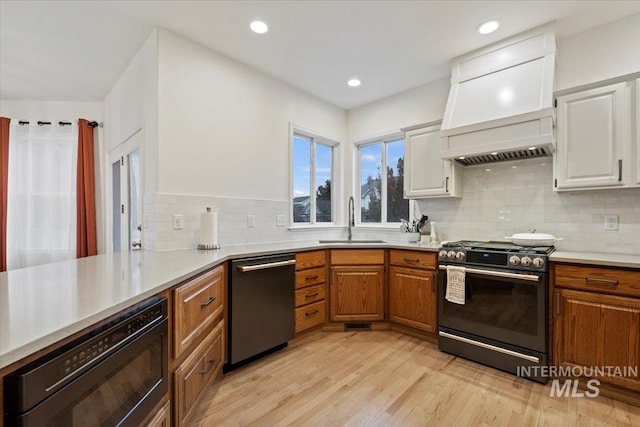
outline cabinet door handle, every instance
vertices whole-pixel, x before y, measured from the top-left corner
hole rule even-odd
[[[318,279],[318,275],[313,275],[315,276],[310,276],[305,278],[306,281],[310,281]]]
[[[305,298],[310,298],[318,296],[320,294],[317,292],[314,293],[305,295]]]
[[[561,296],[559,291],[557,291],[556,294],[556,314],[559,315],[560,315],[561,305],[561,298],[560,298]]]
[[[311,312],[306,312],[305,315],[305,317],[309,317],[314,316],[320,312],[317,310],[315,310]]]
[[[449,177],[447,176],[445,180],[445,192],[449,193]]]
[[[618,169],[619,167],[618,176],[618,181],[621,182],[622,180],[622,164],[623,160],[621,159],[619,159],[618,162]]]
[[[587,284],[592,284],[594,285],[601,284],[618,285],[618,280],[614,280],[604,279],[589,277],[585,277],[585,280]]]
[[[406,258],[405,256],[404,261],[407,262],[420,262],[420,259],[414,258]]]
[[[431,282],[431,286],[432,292],[436,292],[436,279],[435,275],[432,275]]]
[[[216,359],[213,359],[208,362],[208,365],[206,369],[200,371],[200,374],[204,375],[210,372],[216,362]]]
[[[210,297],[205,303],[201,303],[200,306],[203,308],[208,306],[216,300],[216,297]]]

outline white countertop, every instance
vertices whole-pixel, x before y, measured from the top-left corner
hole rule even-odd
[[[320,244],[316,241],[304,241],[230,246],[216,251],[185,250],[161,252],[143,251],[119,252],[60,262],[0,273],[0,369],[123,310],[188,278],[232,258],[324,248],[352,248],[375,247],[435,251],[439,245],[428,245],[390,242],[382,244]]]
[[[220,263],[235,258],[325,248],[394,248],[436,252],[439,245],[399,242],[368,244],[320,244],[316,241],[302,241],[230,246],[214,251],[183,250],[162,252],[134,251],[100,255],[0,273],[0,368],[7,366],[162,291]],[[550,256],[551,261],[591,264],[632,268],[640,268],[640,256],[633,255],[573,252],[557,251]]]
[[[555,262],[563,262],[604,266],[608,266],[640,269],[640,255],[609,253],[578,252],[564,251],[556,251],[550,255],[549,260]]]

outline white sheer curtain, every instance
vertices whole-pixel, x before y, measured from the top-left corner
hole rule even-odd
[[[8,270],[75,258],[76,252],[76,190],[78,126],[75,122],[71,125],[61,126],[55,121],[50,125],[40,126],[32,120],[30,125],[19,125],[17,120],[12,120],[9,139],[8,207],[7,222],[7,264]]]

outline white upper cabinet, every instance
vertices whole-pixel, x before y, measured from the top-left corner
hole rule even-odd
[[[405,133],[405,151],[404,194],[405,198],[412,199],[439,197],[461,197],[461,167],[451,162],[440,159],[440,123],[422,127],[407,129]]]
[[[557,99],[557,152],[554,158],[554,170],[555,174],[554,189],[559,190],[592,189],[632,185],[630,172],[632,167],[631,147],[629,135],[631,110],[628,93],[629,84],[623,82],[562,96]]]

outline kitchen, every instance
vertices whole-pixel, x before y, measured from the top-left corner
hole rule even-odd
[[[305,243],[328,238],[345,239],[348,195],[355,194],[352,168],[356,155],[347,145],[443,119],[450,87],[450,63],[443,78],[353,107],[339,107],[216,52],[165,28],[156,28],[146,37],[101,102],[63,102],[3,99],[0,114],[9,118],[54,119],[82,116],[105,123],[97,132],[105,158],[144,125],[143,168],[143,254],[132,257],[152,257],[144,251],[156,252],[168,263],[173,249],[194,249],[199,242],[200,214],[210,205],[219,215],[219,241],[224,251],[237,245],[276,242],[286,251],[288,247],[282,242],[296,242],[289,249],[306,248]],[[533,228],[565,238],[557,244],[558,251],[640,255],[638,213],[640,194],[636,188],[559,192],[553,190],[553,157],[465,167],[462,176],[462,198],[417,199],[414,206],[416,218],[423,212],[435,221],[439,240],[502,240],[507,236]],[[633,40],[637,40],[638,12],[560,38],[558,45],[555,93],[636,73],[640,70]],[[304,227],[291,223],[290,134],[292,126],[340,143],[337,150],[341,160],[334,176],[334,185],[335,226]],[[406,239],[398,230],[357,222],[353,238],[398,242]],[[97,202],[104,217],[98,220],[100,253],[109,253],[108,188],[104,178]],[[183,258],[174,276],[186,278],[188,271],[201,271],[202,265]],[[618,215],[619,231],[604,231],[604,215]],[[122,263],[124,275],[133,274],[136,265],[114,254]],[[184,214],[183,230],[173,230],[173,215]],[[459,50],[458,55],[489,44],[478,38],[473,49]],[[291,227],[278,226],[277,215],[285,215]],[[123,310],[122,301],[126,286],[124,282],[115,306]],[[44,309],[53,322],[65,315]],[[542,19],[520,29],[523,30],[549,22]],[[65,308],[64,295],[52,295],[61,306]],[[495,36],[490,42],[495,42],[520,31]],[[247,215],[254,215],[254,227],[247,227]],[[108,160],[102,159],[102,176],[106,176]],[[153,275],[152,267],[144,263],[144,274]]]

